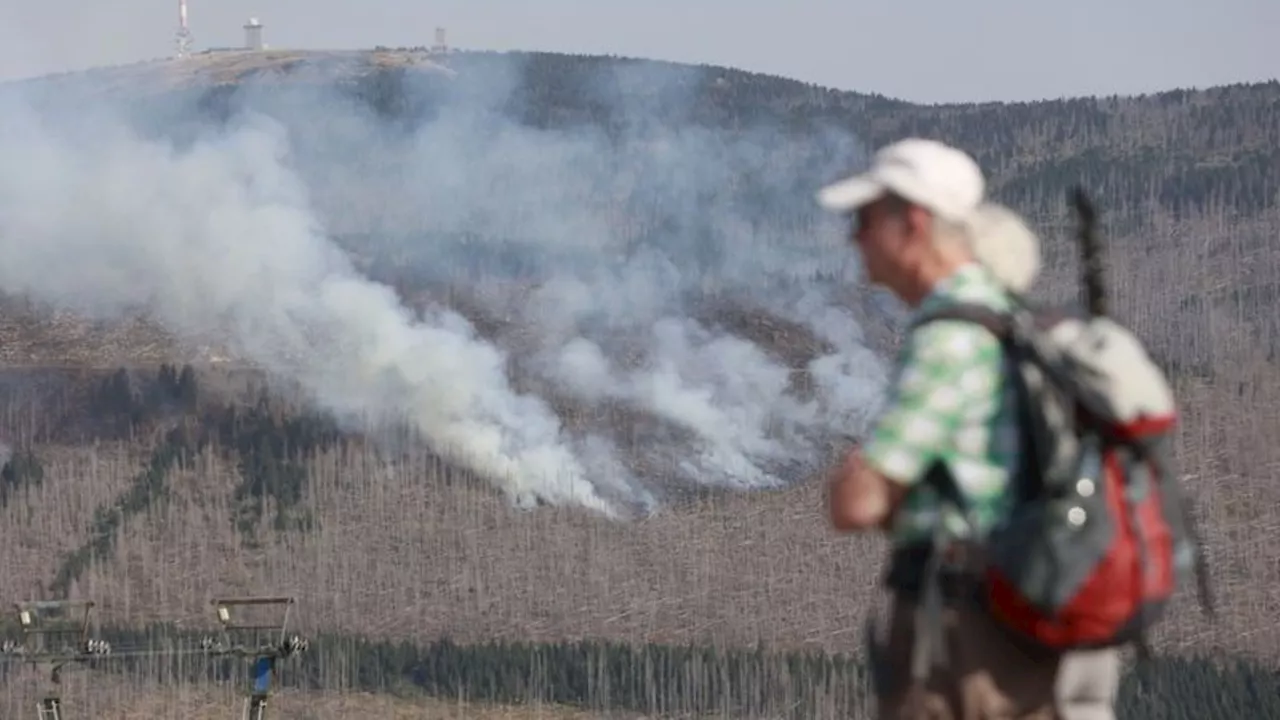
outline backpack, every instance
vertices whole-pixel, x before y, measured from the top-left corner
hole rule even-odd
[[[1145,651],[1145,633],[1162,618],[1169,601],[1193,569],[1197,573],[1203,608],[1212,613],[1203,556],[1192,516],[1171,462],[1177,413],[1171,386],[1132,332],[1106,317],[1084,317],[1021,305],[1011,313],[1000,313],[982,306],[945,307],[917,319],[915,325],[943,319],[980,323],[1000,339],[1014,370],[1022,436],[1022,466],[1012,487],[1011,512],[980,541],[979,602],[999,623],[1033,645],[1056,651],[1135,644]],[[937,486],[940,496],[966,511],[956,487]],[[948,476],[934,473],[930,482],[945,483]]]
[[[1162,619],[1171,599],[1194,569],[1202,611],[1214,615],[1206,561],[1188,500],[1183,493],[1173,465],[1177,406],[1172,388],[1139,339],[1124,326],[1107,317],[1101,257],[1095,235],[1096,215],[1086,194],[1077,187],[1072,198],[1081,221],[1079,234],[1087,313],[1033,307],[1016,296],[1013,312],[1002,313],[976,304],[944,307],[916,319],[914,325],[945,319],[979,323],[999,338],[1012,366],[1023,442],[1021,468],[1012,487],[1011,511],[978,542],[977,592],[980,605],[1004,627],[1034,646],[1058,652],[1136,644],[1141,655],[1149,653],[1145,634]],[[963,498],[946,472],[933,472],[925,480],[963,514]],[[946,537],[935,536],[935,556],[946,556]]]

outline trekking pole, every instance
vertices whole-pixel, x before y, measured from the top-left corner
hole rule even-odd
[[[1101,247],[1097,235],[1097,215],[1095,207],[1082,186],[1075,186],[1071,193],[1071,202],[1079,219],[1078,237],[1080,244],[1082,278],[1088,312],[1094,318],[1105,316],[1107,312],[1107,304]],[[1205,547],[1193,509],[1193,502],[1186,502],[1182,508],[1183,522],[1193,547],[1196,579],[1202,610],[1208,617],[1213,618],[1217,615],[1216,603],[1209,577]]]
[[[1092,317],[1102,317],[1108,314],[1102,253],[1097,234],[1097,215],[1095,206],[1082,186],[1075,186],[1072,190],[1070,199],[1079,220],[1078,234],[1082,279],[1087,310]]]

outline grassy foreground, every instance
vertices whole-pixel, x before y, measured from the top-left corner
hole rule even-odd
[[[350,718],[379,718],[385,720],[433,719],[442,720],[584,720],[603,717],[598,713],[551,705],[506,706],[424,697],[412,698],[361,692],[342,693],[288,689],[279,693],[268,707],[268,716],[273,720],[344,720]],[[135,684],[124,681],[86,683],[82,680],[79,687],[63,695],[65,713],[68,717],[104,720],[151,720],[155,718],[184,718],[188,720],[238,720],[243,710],[244,699],[232,689],[210,685],[181,685]],[[13,697],[5,705],[6,717],[20,718],[35,717],[36,693],[31,693],[19,700]],[[620,720],[637,716],[633,713],[602,716]]]
[[[857,658],[818,652],[774,652],[765,650],[588,642],[460,645],[445,641],[422,645],[321,634],[306,653],[280,666],[280,696],[271,709],[275,718],[310,720],[353,717],[524,718],[683,718],[708,717],[812,719],[866,718],[872,706],[866,670]],[[93,667],[66,671],[60,692],[70,717],[119,718],[167,717],[232,718],[243,708],[247,662],[214,660],[188,652],[106,660]],[[1144,665],[1131,666],[1124,679],[1117,711],[1125,720],[1172,720],[1239,717],[1280,717],[1280,672],[1265,664],[1223,659],[1208,660],[1162,656]],[[36,700],[49,689],[48,675],[9,663],[0,667],[0,718],[33,717]],[[126,631],[108,634],[116,647],[192,648],[184,634],[154,627],[147,638]]]

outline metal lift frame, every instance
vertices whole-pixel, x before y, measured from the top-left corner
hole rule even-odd
[[[245,658],[251,660],[250,685],[241,716],[242,720],[266,720],[268,700],[273,696],[272,682],[279,662],[307,650],[310,642],[297,636],[288,636],[288,625],[296,599],[291,596],[216,597],[212,602],[220,627],[218,635],[201,638],[199,649],[174,651],[135,649],[114,654],[109,643],[92,635],[92,613],[95,603],[90,600],[39,600],[14,603],[15,614],[22,632],[22,642],[7,641],[0,645],[0,659],[36,666],[49,665],[52,688],[37,703],[37,720],[66,720],[59,690],[62,669],[69,664],[87,664],[113,654],[118,657],[185,654],[196,653],[215,658]],[[237,622],[233,610],[236,606],[283,605],[284,611],[280,622],[267,625]],[[270,631],[272,635],[268,642],[237,642],[232,633]],[[83,616],[57,627],[45,627],[41,619],[53,614],[70,619],[77,610]]]
[[[296,636],[286,639],[291,611],[297,600],[291,596],[248,596],[216,598],[212,601],[221,628],[220,637],[206,639],[204,644],[206,651],[215,656],[238,656],[252,659],[250,674],[251,685],[244,706],[242,720],[266,720],[268,702],[272,695],[271,682],[277,671],[277,662],[307,649],[309,643]],[[243,624],[236,622],[232,610],[234,606],[284,605],[283,617],[279,625]],[[279,632],[275,642],[253,646],[233,642],[232,631],[265,631]]]
[[[37,702],[37,719],[42,720],[64,720],[59,690],[62,668],[71,663],[87,663],[111,652],[109,644],[91,636],[92,611],[96,604],[90,600],[33,600],[14,603],[15,612],[23,637],[21,645],[5,644],[5,654],[15,656],[21,661],[35,666],[46,664],[50,666],[51,689]],[[69,619],[77,610],[83,613],[77,625],[55,628],[45,627],[41,620],[54,613]],[[60,647],[52,644],[59,638],[64,638]],[[68,636],[76,638],[70,645],[65,642]]]

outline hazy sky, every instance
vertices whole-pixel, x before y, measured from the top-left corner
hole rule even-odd
[[[772,0],[538,0],[188,0],[195,47],[241,45],[245,19],[260,16],[269,46],[317,49],[430,44],[435,25],[447,27],[451,45],[479,49],[515,49],[614,54],[724,65],[781,75],[846,89],[877,92],[924,102],[1027,99],[1098,93],[1125,93],[1268,79],[1280,76],[1280,0],[966,0]],[[0,0],[0,79],[167,56],[172,53],[177,0]]]

